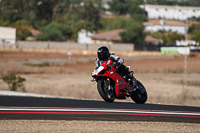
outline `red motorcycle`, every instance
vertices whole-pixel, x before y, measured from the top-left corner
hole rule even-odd
[[[130,71],[130,66],[128,66],[130,73],[133,76],[129,76],[128,79],[126,75],[125,77],[121,74],[120,74],[118,70],[114,64],[116,64],[111,60],[109,60],[105,62],[97,69],[92,71],[91,75],[93,78],[92,82],[96,81],[97,83],[97,88],[100,95],[106,102],[112,102],[116,99],[126,99],[127,97],[131,97],[131,98],[135,103],[142,104],[146,102],[147,98],[147,92],[145,88],[141,82],[136,79],[133,75],[133,71]]]

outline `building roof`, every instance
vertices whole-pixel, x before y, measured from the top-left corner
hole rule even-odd
[[[149,7],[152,8],[163,9],[167,8],[165,9],[173,9],[180,10],[178,9],[191,10],[200,10],[200,7],[188,6],[180,6],[176,5],[172,6],[168,5],[153,5],[148,4],[144,5],[140,5],[141,8]]]
[[[31,33],[33,36],[37,36],[37,35],[41,34],[41,32],[35,29],[31,29]]]
[[[118,34],[124,30],[122,29],[116,29],[118,30],[113,30],[105,32],[95,34],[92,36],[91,37],[92,39],[107,40],[120,41],[121,39],[120,35]]]
[[[150,19],[149,21],[144,23],[144,25],[162,25],[162,23],[165,25],[174,26],[186,26],[186,22],[185,21],[171,20],[163,20],[164,21],[162,22],[162,20],[155,19]],[[194,24],[198,24],[200,22],[194,21],[188,21],[188,25],[190,26]]]
[[[149,35],[147,35],[144,40],[147,42],[162,42],[162,40],[160,39],[155,38]]]

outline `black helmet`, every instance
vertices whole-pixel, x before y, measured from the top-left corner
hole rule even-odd
[[[107,60],[110,55],[109,50],[106,46],[101,46],[103,47],[98,48],[97,55],[98,53],[98,58],[101,60],[105,60],[103,61]]]

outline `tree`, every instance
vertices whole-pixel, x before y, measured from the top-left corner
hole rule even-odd
[[[94,32],[92,31],[96,31],[101,27],[100,20],[100,9],[97,7],[99,7],[98,4],[96,8],[95,4],[91,1],[90,1],[86,3],[85,4],[82,11],[80,13],[80,17],[83,21],[85,24],[83,25],[87,25],[84,28],[89,31]]]
[[[38,27],[38,25],[42,26],[51,22],[53,14],[53,10],[54,8],[58,3],[58,1],[54,0],[1,0],[1,4],[0,9],[1,10],[0,15],[3,16],[4,19],[9,21],[12,23],[18,20],[24,19],[25,20],[29,21],[34,27]]]
[[[47,22],[51,22],[53,14],[53,10],[57,3],[57,1],[55,0],[37,0],[37,2],[35,6],[37,7],[37,9],[36,13],[37,17],[41,20],[43,19],[47,21]]]
[[[123,15],[128,13],[128,8],[126,2],[126,0],[115,0],[113,1],[108,3],[110,7],[110,10],[120,15]]]
[[[8,20],[8,18],[10,22],[13,22],[23,18],[23,14],[24,16],[26,5],[25,7],[26,1],[20,0],[1,0],[1,1],[0,5],[1,4],[0,8],[2,12],[1,13],[2,16]]]
[[[141,17],[145,17],[145,11],[138,6],[141,4],[143,4],[143,1],[137,0],[115,0],[111,2],[109,2],[110,8],[111,11],[116,13],[120,15],[124,15],[129,14],[131,16],[135,19],[142,20],[137,18],[140,18],[136,16],[140,15]]]
[[[42,41],[46,40],[53,41],[66,41],[66,40],[71,38],[72,34],[72,30],[69,26],[61,24],[55,23],[50,23],[50,24],[46,26],[41,28],[40,30],[42,31],[42,34],[38,36],[38,38],[37,39]]]
[[[126,18],[122,16],[118,16],[120,17],[112,18],[102,18],[101,21],[102,26],[102,30],[108,31],[109,30],[117,29],[121,29],[125,28],[125,25],[126,21],[127,21],[131,18]]]
[[[164,33],[156,32],[152,34],[150,34],[154,37],[160,39],[162,39],[164,44],[167,45],[175,45],[177,39],[178,40],[184,40],[185,38],[185,36],[181,34],[175,33],[176,32],[172,33],[168,33],[166,32]]]
[[[69,13],[72,7],[70,0],[62,0],[53,8],[53,12],[52,21],[58,23],[65,23],[64,17],[63,16],[68,13]]]
[[[9,21],[5,21],[2,16],[1,18],[0,16],[0,26],[9,26],[10,24],[10,22]]]
[[[32,26],[28,21],[24,20],[20,20],[16,21],[13,25],[12,23],[12,27],[15,27],[17,30],[17,40],[25,40],[26,38],[27,37],[31,34],[30,31],[32,28]]]
[[[190,27],[188,32],[189,32],[190,35],[191,33],[191,39],[196,40],[194,41],[200,42],[200,24],[196,24],[198,25],[193,25]]]
[[[142,44],[143,43],[145,36],[144,30],[144,26],[140,23],[134,21],[130,21],[130,22],[126,24],[125,31],[120,33],[121,39],[122,37],[122,41],[123,43],[127,43]]]
[[[189,3],[193,6],[200,6],[200,1],[198,0],[188,0]]]
[[[197,29],[193,31],[192,35],[192,39],[200,43],[200,29]]]
[[[169,33],[167,36],[167,44],[170,45],[174,45],[176,42],[176,40],[184,40],[185,38],[185,36],[177,33]]]

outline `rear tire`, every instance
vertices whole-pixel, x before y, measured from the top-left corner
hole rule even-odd
[[[111,89],[109,90],[108,91],[108,87],[105,82],[109,82],[105,79],[99,79],[97,83],[97,88],[100,95],[106,102],[113,102],[115,99],[115,91],[113,86],[111,85],[110,84]]]
[[[135,91],[131,94],[131,98],[135,103],[140,104],[144,104],[147,100],[147,92],[145,88],[141,82],[137,80],[136,86],[137,84],[138,88],[139,89],[135,89],[137,90]]]

